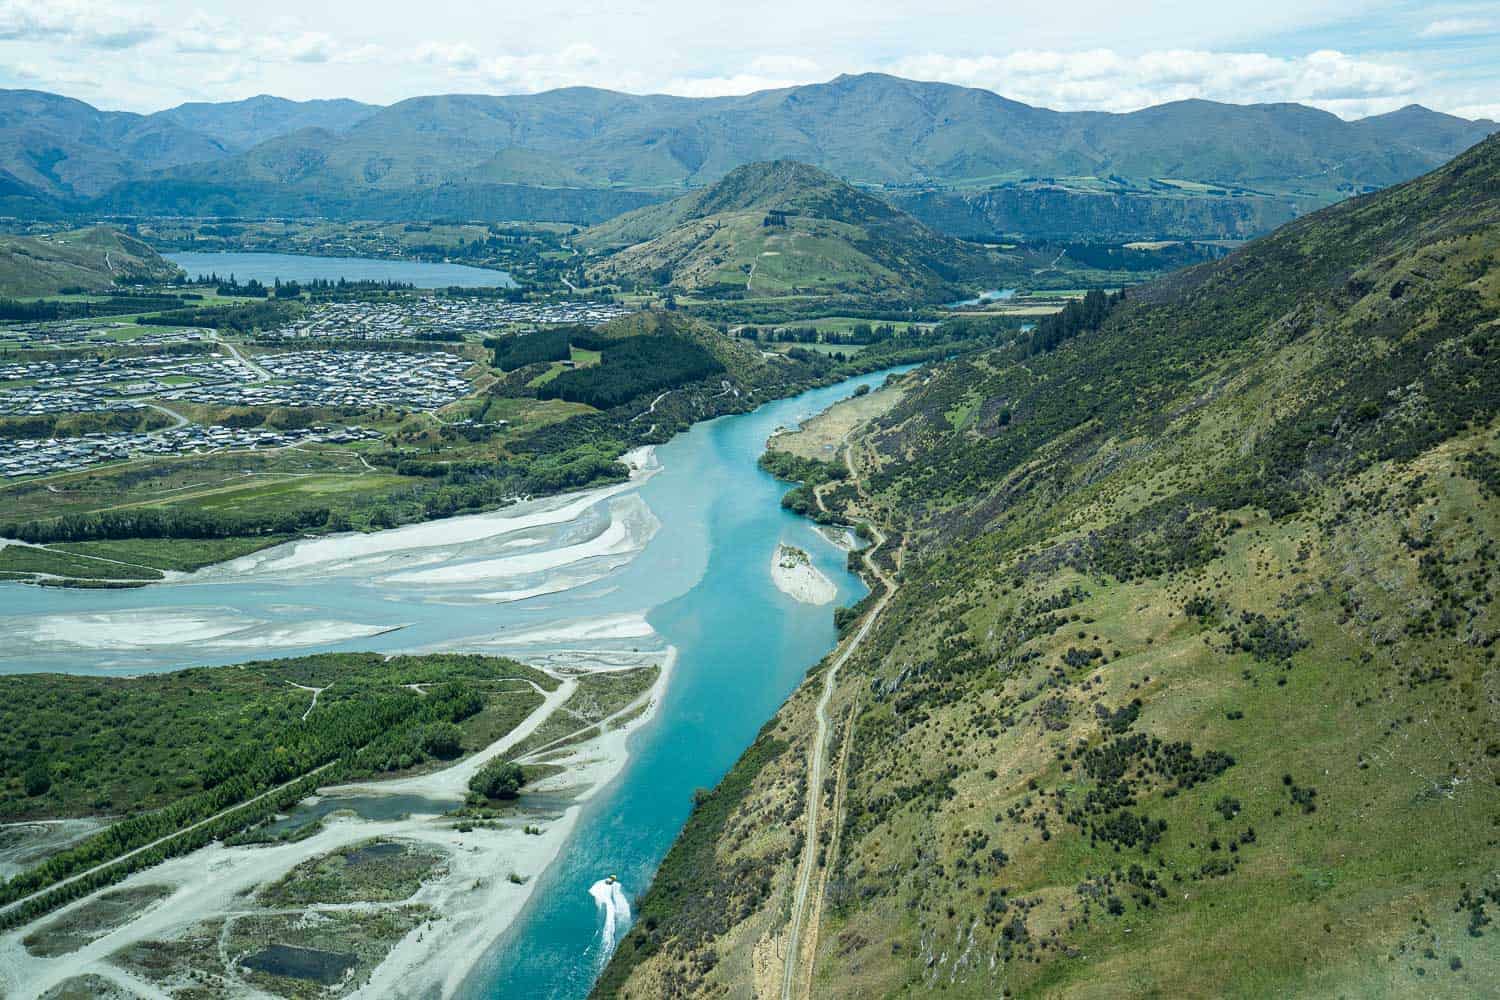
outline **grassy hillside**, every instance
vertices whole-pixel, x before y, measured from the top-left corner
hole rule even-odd
[[[867,194],[818,169],[793,161],[776,161],[737,168],[717,184],[664,205],[647,207],[590,229],[578,240],[581,246],[616,252],[589,267],[591,280],[666,284],[683,291],[742,292],[763,295],[820,293],[911,294],[930,299],[959,293],[968,282],[994,283],[1019,274],[1019,261],[944,237],[873,195]]]
[[[39,238],[0,235],[0,297],[50,295],[69,288],[104,290],[117,283],[165,281],[178,273],[179,269],[141,241],[115,230],[103,226]]]
[[[780,985],[796,857],[809,833],[818,840],[797,996],[1478,996],[1500,989],[1499,911],[1500,627],[1493,604],[1500,493],[1500,142],[1493,138],[1431,176],[1305,218],[1229,257],[1133,292],[1100,322],[1040,351],[1035,341],[958,360],[913,377],[903,398],[852,445],[864,498],[838,493],[893,532],[887,563],[901,564],[897,594],[840,677],[828,712],[834,727],[819,829],[804,829],[806,751],[821,675],[795,695],[727,782],[694,816],[601,984],[600,995],[736,995]],[[670,890],[691,869],[705,906],[674,905]]]

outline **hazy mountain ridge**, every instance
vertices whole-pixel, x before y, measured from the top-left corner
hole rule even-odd
[[[150,115],[100,110],[78,100],[38,91],[0,89],[0,167],[37,199],[70,202],[92,198],[123,182],[177,166],[215,161],[286,132],[316,126],[337,130],[348,127],[376,108],[345,100],[297,102],[266,96],[219,104],[186,104]]]
[[[335,133],[344,131],[378,111],[379,107],[347,99],[315,100],[298,102],[268,95],[259,95],[242,101],[218,103],[204,102],[186,103],[151,116],[156,119],[171,122],[214,139],[233,151],[244,150],[287,133],[306,128],[316,128]]]
[[[741,96],[700,99],[570,88],[520,96],[444,95],[413,98],[381,109],[341,101],[293,103],[265,97],[222,105],[191,104],[146,117],[99,111],[61,97],[48,115],[16,112],[50,94],[0,93],[0,166],[42,198],[79,202],[111,192],[95,206],[101,210],[278,213],[307,204],[318,214],[336,215],[354,205],[394,218],[420,202],[422,189],[446,188],[448,204],[464,208],[468,192],[501,183],[527,189],[630,189],[639,201],[714,183],[740,165],[772,159],[800,160],[865,186],[980,190],[998,183],[1050,177],[1120,177],[1139,187],[1172,179],[1236,188],[1275,202],[1254,210],[1230,210],[1238,220],[1189,235],[1228,235],[1297,210],[1297,195],[1325,203],[1344,193],[1396,183],[1436,166],[1496,128],[1414,107],[1354,123],[1301,105],[1230,105],[1187,100],[1127,114],[1053,111],[1013,102],[988,91],[867,74]],[[80,140],[104,127],[118,131],[146,130],[155,140],[118,143]],[[599,221],[607,203],[596,195],[577,195],[578,221]],[[519,217],[556,218],[558,198],[537,194],[537,206]],[[1192,228],[1195,210],[1172,207],[1164,213]],[[1085,202],[1083,212],[1100,212],[1097,202]]]
[[[708,996],[780,980],[791,893],[805,838],[816,837],[812,924],[794,993],[818,996],[1100,996],[1123,989],[1167,995],[1484,995],[1500,978],[1490,925],[1500,906],[1493,810],[1500,700],[1494,584],[1500,506],[1500,137],[1421,179],[1304,217],[1229,257],[1136,289],[1099,324],[1041,353],[1006,347],[955,360],[908,381],[907,394],[852,445],[877,517],[906,545],[897,595],[842,674],[827,714],[834,728],[819,830],[804,829],[808,747],[822,675],[816,671],[690,820],[596,991],[601,996]]]

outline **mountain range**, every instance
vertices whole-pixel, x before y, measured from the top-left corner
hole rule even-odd
[[[1239,106],[1192,99],[1125,114],[1051,111],[1012,101],[984,90],[865,73],[816,84],[717,98],[638,96],[582,87],[515,96],[449,95],[412,98],[382,109],[349,101],[292,102],[266,97],[225,104],[191,104],[147,116],[97,110],[79,101],[31,91],[0,91],[0,194],[12,211],[25,202],[99,213],[158,214],[319,214],[337,217],[547,218],[590,223],[716,181],[738,166],[770,159],[797,159],[861,185],[891,193],[920,218],[947,230],[1026,230],[1034,190],[1051,200],[1045,216],[1078,202],[1081,225],[1091,213],[1128,232],[1151,236],[1177,227],[1210,235],[1243,235],[1351,193],[1390,185],[1432,169],[1495,130],[1495,122],[1469,121],[1415,106],[1353,122],[1296,103]]]

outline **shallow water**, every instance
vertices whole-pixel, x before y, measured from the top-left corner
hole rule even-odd
[[[184,269],[191,278],[211,274],[226,278],[232,274],[241,283],[254,279],[270,286],[275,280],[305,282],[319,279],[336,282],[340,279],[404,282],[418,288],[471,287],[513,287],[517,284],[507,272],[448,263],[355,257],[334,257],[262,252],[176,252],[162,255]]]
[[[997,301],[1005,301],[1013,298],[1016,293],[1017,289],[995,289],[982,292],[978,297],[968,299],[945,304],[942,308],[957,308],[974,307]]]
[[[0,672],[130,673],[245,660],[252,641],[259,657],[327,650],[459,649],[497,652],[542,664],[588,661],[617,666],[676,649],[679,657],[653,720],[631,736],[629,761],[613,783],[589,799],[558,861],[540,876],[527,910],[464,986],[467,997],[581,997],[587,993],[611,946],[590,886],[615,873],[628,900],[643,892],[689,811],[693,792],[717,782],[810,667],[835,644],[831,607],[801,604],[775,588],[769,572],[779,542],[802,548],[838,589],[837,604],[854,603],[866,589],[846,568],[846,554],[808,522],[779,508],[787,487],[754,464],[773,430],[794,425],[887,375],[876,373],[696,426],[656,450],[661,470],[627,487],[515,506],[502,511],[382,532],[280,546],[182,581],[129,591],[74,591],[0,583]],[[339,638],[352,625],[402,626],[374,636]],[[521,601],[498,597],[553,587],[567,588]]]
[[[306,980],[329,986],[339,982],[347,972],[358,964],[358,957],[353,954],[333,952],[275,943],[240,960],[240,964],[250,969],[270,975]]]
[[[357,796],[328,796],[302,802],[291,809],[286,816],[267,825],[265,832],[272,838],[299,830],[336,812],[348,811],[368,821],[392,821],[411,815],[441,815],[455,809],[460,803],[453,800],[437,799],[414,795],[361,795]]]

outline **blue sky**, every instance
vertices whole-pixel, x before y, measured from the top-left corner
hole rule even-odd
[[[1173,0],[1127,6],[1112,0],[1075,0],[1058,5],[962,0],[869,3],[864,0],[766,0],[734,7],[695,0],[476,3],[470,0],[265,0],[251,5],[202,0],[0,0],[0,86],[50,89],[108,108],[149,111],[191,100],[231,100],[268,92],[297,99],[342,96],[380,103],[440,92],[525,93],[574,84],[688,95],[728,94],[828,79],[842,72],[880,71],[989,89],[1027,103],[1062,109],[1131,110],[1168,100],[1196,97],[1236,102],[1301,101],[1350,118],[1416,103],[1468,117],[1500,118],[1500,0],[1428,3],[1349,0],[1254,0],[1231,4]]]

